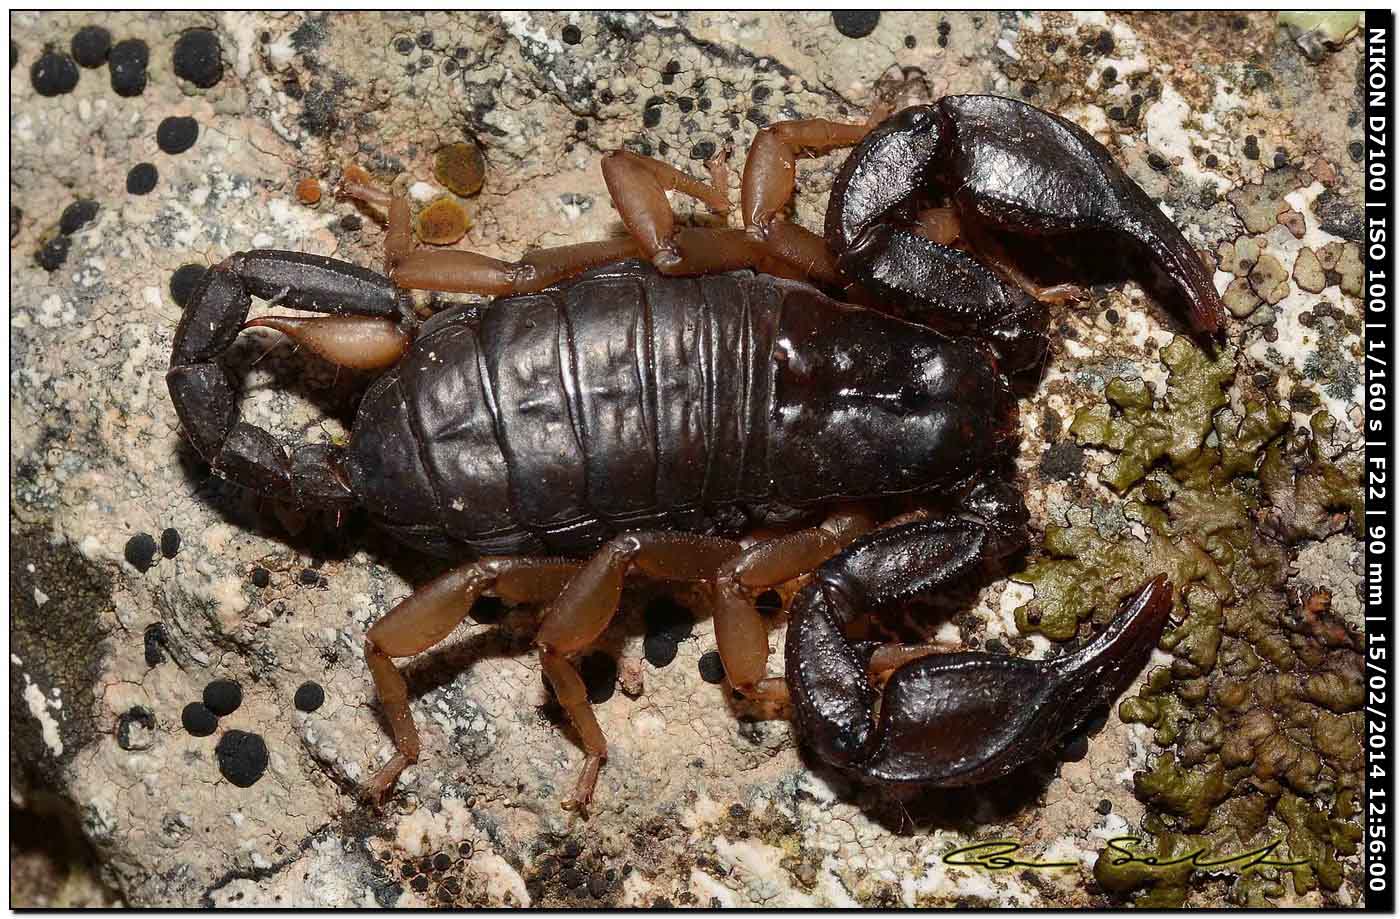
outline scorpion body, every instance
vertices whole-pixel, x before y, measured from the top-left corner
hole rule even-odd
[[[757,525],[791,524],[806,511],[841,502],[949,488],[996,460],[1015,427],[1015,401],[989,350],[877,312],[837,303],[805,284],[749,273],[691,278],[665,277],[643,263],[623,263],[536,294],[498,299],[479,312],[458,307],[426,322],[401,362],[375,382],[363,399],[343,463],[352,489],[380,524],[416,548],[443,556],[525,554],[585,555],[619,532],[656,529],[731,536]]]
[[[405,680],[394,663],[446,638],[484,594],[544,607],[534,647],[587,756],[569,805],[587,806],[608,748],[572,659],[603,635],[630,572],[712,586],[716,642],[730,688],[749,698],[789,703],[803,742],[823,761],[866,781],[965,785],[994,780],[1047,752],[1132,683],[1165,627],[1173,590],[1163,575],[1148,579],[1102,632],[1075,652],[1043,662],[943,646],[882,644],[855,639],[855,620],[898,602],[954,588],[1002,565],[1029,543],[1029,513],[1012,482],[1017,410],[1010,380],[1044,362],[1049,301],[1078,295],[1072,284],[1041,288],[1004,257],[1000,235],[1034,243],[1070,239],[1097,259],[1115,247],[1136,276],[1157,275],[1203,336],[1220,331],[1224,308],[1205,268],[1183,237],[1092,136],[1066,120],[1018,101],[969,95],[905,109],[878,124],[850,125],[818,119],[774,124],[758,132],[742,176],[743,230],[677,227],[665,193],[684,192],[727,214],[727,193],[660,162],[620,151],[603,157],[603,175],[629,236],[532,252],[511,263],[460,250],[414,251],[409,204],[347,169],[341,192],[387,211],[386,276],[323,256],[265,250],[236,254],[207,272],[176,332],[167,383],[188,439],[217,474],[283,502],[338,510],[357,504],[408,545],[463,562],[417,590],[366,631],[365,657],[396,747],[364,790],[382,796],[421,752]],[[236,386],[217,358],[250,325],[273,327],[339,366],[387,371],[365,393],[348,443],[303,444],[287,451],[271,433],[239,420]],[[795,155],[855,147],[835,179],[822,237],[782,218],[794,192]],[[790,601],[784,677],[767,677],[767,629],[753,598],[805,577]],[[453,307],[418,326],[405,287],[495,295],[488,305]],[[253,296],[329,316],[247,319]],[[787,532],[747,544],[732,537],[773,524]]]

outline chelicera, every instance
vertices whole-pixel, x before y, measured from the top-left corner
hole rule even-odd
[[[177,330],[167,384],[189,440],[221,477],[306,508],[361,506],[406,544],[463,562],[407,597],[367,631],[365,654],[397,751],[366,785],[371,796],[384,795],[421,750],[403,678],[393,661],[428,649],[456,628],[483,594],[545,606],[535,642],[544,672],[577,732],[587,759],[567,805],[587,805],[608,748],[573,662],[609,625],[627,574],[712,584],[717,645],[731,687],[748,698],[790,701],[801,739],[819,758],[869,782],[969,785],[995,779],[1048,750],[1131,683],[1162,633],[1172,593],[1163,576],[1148,580],[1107,628],[1079,651],[1050,661],[852,639],[853,622],[896,601],[954,588],[1026,547],[1028,514],[1009,472],[1018,434],[1012,379],[1040,367],[1046,350],[1047,300],[1073,290],[1036,287],[999,256],[1001,238],[1110,242],[1160,273],[1205,336],[1220,328],[1223,306],[1201,261],[1169,220],[1088,133],[1050,113],[1001,97],[961,96],[903,110],[875,125],[795,120],[761,130],[747,156],[742,181],[742,230],[677,227],[665,193],[674,189],[726,214],[727,193],[659,162],[621,151],[604,158],[604,177],[629,236],[534,252],[510,263],[463,251],[414,250],[407,202],[348,172],[341,192],[387,210],[386,275],[325,257],[265,250],[235,254],[208,272]],[[253,296],[329,316],[259,318],[337,365],[385,370],[366,392],[347,445],[305,444],[288,451],[269,433],[239,420],[235,388],[217,359],[242,330]],[[795,189],[795,156],[853,147],[834,184],[822,237],[783,218]],[[784,677],[769,676],[767,634],[753,597],[806,575],[790,606]],[[405,288],[495,295],[484,308],[453,307],[417,324]],[[747,545],[735,539],[750,527],[779,525],[787,534]],[[994,269],[963,250],[967,245],[994,258]]]

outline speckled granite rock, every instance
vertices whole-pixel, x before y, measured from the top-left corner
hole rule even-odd
[[[597,166],[601,152],[623,146],[696,172],[718,147],[733,144],[736,164],[762,124],[807,115],[859,120],[880,100],[984,91],[1028,99],[1090,129],[1218,266],[1217,287],[1232,290],[1230,337],[1243,348],[1230,399],[1264,391],[1303,429],[1321,407],[1335,420],[1327,455],[1342,458],[1359,447],[1359,51],[1354,41],[1303,52],[1270,15],[884,14],[865,38],[843,36],[828,14],[402,14],[13,14],[19,65],[11,68],[12,797],[20,803],[50,789],[69,799],[112,887],[130,905],[939,905],[1099,906],[1121,902],[1090,871],[1106,840],[1159,818],[1134,793],[1133,774],[1162,752],[1150,728],[1111,717],[1078,760],[1043,764],[987,792],[864,791],[804,761],[786,721],[741,719],[696,667],[714,638],[699,598],[680,596],[703,614],[670,666],[642,665],[643,607],[664,589],[639,582],[600,644],[645,683],[639,699],[617,692],[597,710],[611,748],[592,818],[582,822],[557,807],[580,759],[527,651],[532,615],[517,609],[497,628],[469,626],[407,668],[425,754],[383,810],[358,804],[353,789],[391,750],[360,651],[365,628],[437,569],[362,525],[288,513],[212,478],[183,441],[162,380],[179,310],[168,287],[174,269],[260,245],[330,254],[371,266],[379,261],[380,229],[346,202],[299,203],[292,189],[307,176],[331,183],[348,162],[409,181],[417,201],[436,196],[431,159],[440,146],[474,136],[487,154],[485,189],[465,203],[473,225],[462,245],[494,255],[602,237],[618,227]],[[1058,321],[1050,373],[1025,405],[1021,469],[1037,529],[1087,514],[1100,527],[1132,528],[1098,474],[1113,456],[1073,445],[1062,430],[1118,374],[1164,383],[1156,354],[1182,327],[1132,285],[1106,287]],[[298,441],[341,434],[360,382],[251,332],[233,349],[245,372],[244,416]],[[115,95],[105,69],[83,70],[75,91],[46,98],[32,88],[30,66],[90,21],[149,46],[147,85],[139,99]],[[1043,653],[1047,642],[1018,635],[1011,612],[1032,597],[1028,585],[1001,581],[943,627],[950,636],[1020,653]],[[1342,528],[1297,549],[1291,579],[1330,590],[1340,615],[1356,612],[1358,543]],[[1081,867],[1010,875],[942,862],[954,845],[1009,835],[1033,857]],[[259,733],[270,751],[266,773],[248,789],[221,778],[214,751],[220,734],[233,729]],[[222,50],[223,78],[207,90],[175,75],[174,41],[192,28],[212,29]],[[240,681],[243,701],[208,738],[185,733],[180,711],[218,677]],[[796,220],[817,228],[837,158],[801,162]],[[1306,893],[1280,880],[1271,902],[1352,905],[1357,892],[1352,882]],[[156,128],[167,115],[195,117],[200,136],[185,154],[161,153]],[[78,198],[99,203],[92,221],[62,235],[59,216]],[[159,172],[149,195],[127,193],[128,170],[147,161]],[[324,686],[325,705],[304,714],[291,701],[307,679]],[[178,530],[173,558],[128,541]],[[1200,885],[1187,902],[1216,903],[1226,892]],[[683,219],[715,219],[678,198]]]

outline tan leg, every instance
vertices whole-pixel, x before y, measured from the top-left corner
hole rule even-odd
[[[960,221],[954,208],[944,208],[932,208],[921,211],[918,215],[917,223],[912,229],[917,233],[940,245],[951,246],[962,236]]]
[[[1005,248],[992,234],[981,228],[975,220],[965,219],[960,222],[963,237],[978,257],[1004,278],[1019,287],[1028,295],[1034,299],[1053,304],[1061,304],[1073,300],[1087,299],[1087,292],[1079,286],[1068,283],[1045,286],[1039,284],[1018,267]]]
[[[582,739],[587,759],[573,794],[562,803],[567,808],[585,809],[591,799],[599,768],[607,755],[606,740],[594,716],[582,681],[568,657],[589,647],[600,636],[615,615],[627,572],[633,567],[649,576],[668,580],[701,581],[712,578],[721,564],[739,550],[738,544],[730,540],[665,532],[640,532],[620,535],[609,541],[583,566],[547,609],[536,639],[543,669],[565,711]]]
[[[385,270],[399,287],[500,296],[537,292],[591,268],[643,254],[636,240],[627,237],[531,251],[514,263],[463,250],[415,250],[408,199],[377,187],[363,168],[348,166],[337,192],[388,211],[385,241]]]
[[[510,602],[539,602],[555,597],[580,566],[576,561],[560,559],[488,558],[451,570],[408,596],[366,632],[365,656],[396,747],[396,755],[373,776],[365,788],[367,798],[380,799],[393,784],[403,769],[416,761],[421,747],[408,702],[407,683],[391,659],[419,654],[446,638],[467,615],[476,599],[488,589]]]
[[[891,672],[908,663],[933,654],[950,653],[961,649],[960,644],[934,640],[917,644],[883,644],[872,654],[868,667],[868,673],[873,681],[880,681],[888,677]]]
[[[759,593],[815,569],[874,526],[873,521],[862,513],[846,512],[832,515],[820,525],[755,544],[723,564],[716,579],[715,630],[718,650],[731,686],[746,697],[772,701],[784,701],[788,694],[782,678],[766,678],[768,649],[766,627],[754,604],[754,597]]]
[[[819,119],[779,122],[759,132],[747,155],[742,182],[742,210],[748,233],[767,247],[775,256],[798,266],[811,278],[832,284],[840,277],[825,242],[820,236],[778,217],[789,205],[795,191],[797,153],[801,150],[815,155],[857,145],[874,124],[853,125]]]
[[[667,190],[678,191],[702,201],[715,213],[726,214],[729,209],[726,187],[708,185],[662,162],[624,151],[617,151],[604,156],[602,170],[611,198],[630,234],[637,240],[644,254],[660,270],[674,272],[682,259],[674,240],[676,232],[675,218],[665,194]],[[712,159],[711,167],[717,180],[719,168]]]

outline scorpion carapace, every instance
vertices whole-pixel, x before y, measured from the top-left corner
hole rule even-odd
[[[971,254],[991,229],[1048,236],[1077,229],[1109,230],[1136,241],[1179,286],[1201,331],[1220,327],[1220,299],[1182,236],[1086,133],[1023,102],[958,96],[899,114],[877,127],[812,120],[774,124],[758,133],[742,174],[743,230],[677,227],[665,193],[679,190],[727,214],[727,193],[659,162],[620,151],[603,158],[603,174],[629,236],[533,252],[512,263],[469,252],[414,250],[407,200],[378,190],[361,170],[347,170],[341,193],[387,210],[386,276],[325,257],[264,250],[234,255],[207,273],[176,333],[168,384],[189,440],[220,476],[306,508],[363,505],[400,539],[423,550],[470,560],[417,590],[367,631],[366,656],[397,750],[366,787],[382,795],[420,752],[404,679],[392,660],[422,652],[452,632],[482,594],[546,606],[535,642],[545,674],[583,742],[586,762],[568,805],[588,803],[608,748],[572,659],[598,639],[615,613],[627,573],[712,584],[716,640],[730,686],[751,699],[791,700],[799,735],[819,757],[867,781],[960,785],[990,780],[1050,750],[1093,709],[1119,695],[1140,669],[1164,626],[1172,589],[1161,577],[1149,580],[1106,631],[1080,651],[1045,663],[925,644],[876,646],[847,636],[852,621],[891,602],[957,587],[1026,547],[1029,514],[1009,478],[1017,437],[1011,376],[1043,361],[1048,300],[1074,293],[1038,287],[1001,259],[990,268]],[[270,433],[239,420],[235,388],[218,358],[246,324],[278,329],[334,364],[387,371],[365,393],[348,444],[305,444],[288,453]],[[859,145],[839,176],[823,238],[781,218],[794,192],[794,156]],[[785,678],[767,676],[767,628],[753,605],[758,593],[811,574],[792,601]],[[480,309],[452,308],[418,326],[404,287],[500,296]],[[246,320],[253,296],[332,316]],[[735,538],[752,525],[786,527],[787,534],[745,545]],[[892,307],[903,319],[832,297]]]

